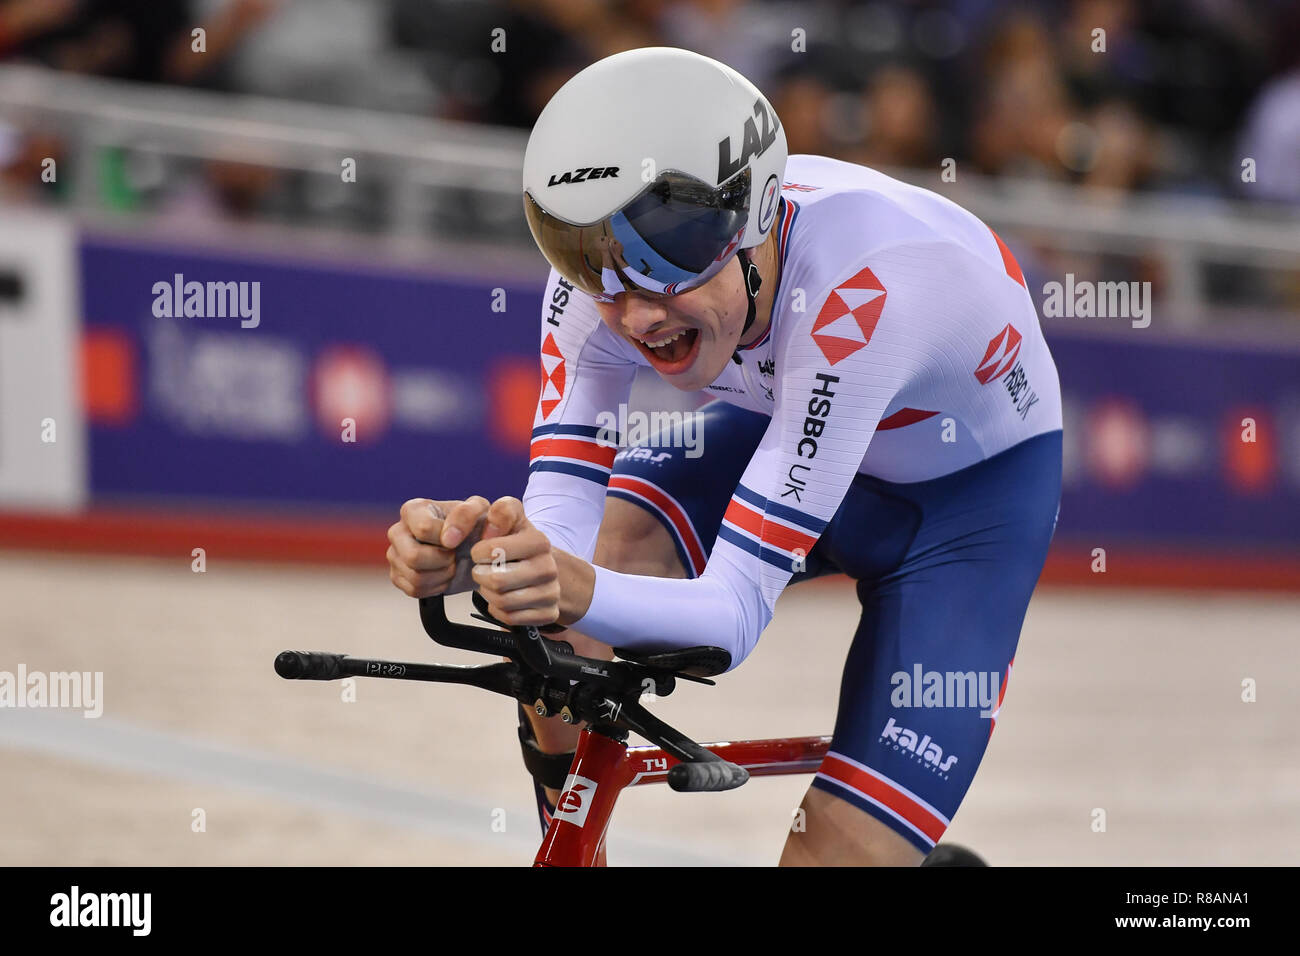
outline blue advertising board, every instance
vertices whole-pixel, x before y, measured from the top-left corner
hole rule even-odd
[[[230,502],[288,502],[390,508],[409,497],[517,494],[526,475],[527,441],[541,375],[535,349],[539,285],[471,283],[440,275],[333,266],[159,247],[143,243],[88,239],[81,246],[84,331],[95,392],[126,395],[98,414],[92,402],[90,444],[91,491],[99,500],[173,497]]]
[[[86,238],[80,248],[89,393],[90,484],[94,500],[324,506],[337,510],[390,511],[407,497],[519,494],[526,476],[528,435],[542,374],[537,350],[542,268],[533,282],[473,280],[446,275],[188,250],[145,242]],[[1121,538],[1168,546],[1250,548],[1300,553],[1300,349],[1164,339],[1147,328],[1108,335],[1083,334],[1048,320],[1046,331],[1060,371],[1065,419],[1065,482],[1057,541],[1092,548]]]

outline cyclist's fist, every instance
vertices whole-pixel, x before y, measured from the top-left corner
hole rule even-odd
[[[489,503],[484,497],[475,496],[463,501],[436,501],[420,498],[409,500],[402,505],[400,520],[388,529],[388,558],[392,583],[410,597],[422,597],[470,590],[473,585],[469,575],[473,563],[468,551],[481,535]]]
[[[546,536],[527,519],[521,502],[515,497],[503,497],[492,503],[487,513],[487,521],[481,539],[471,549],[474,564],[472,576],[493,615],[499,620],[510,625],[546,625],[558,620],[561,590],[555,554]]]

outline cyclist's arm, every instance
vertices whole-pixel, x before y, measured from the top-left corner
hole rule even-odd
[[[592,557],[604,508],[605,494],[619,438],[611,431],[602,433],[602,428],[616,421],[619,405],[626,402],[637,367],[602,322],[589,296],[566,283],[553,269],[543,299],[541,334],[542,389],[536,411],[531,443],[529,480],[522,498],[528,519],[545,534],[553,546],[589,561]]]
[[[616,647],[645,648],[707,644],[722,646],[731,653],[733,668],[748,655],[771,618],[776,599],[833,516],[847,492],[885,409],[901,388],[919,372],[926,350],[918,347],[917,317],[945,311],[944,290],[934,281],[933,264],[888,249],[860,260],[813,298],[805,314],[783,316],[799,320],[781,340],[776,362],[779,380],[773,417],[731,500],[704,573],[695,580],[676,580],[630,575],[595,567],[591,604],[574,626],[589,636]],[[860,271],[867,264],[881,276],[889,294],[869,345],[847,355],[827,354],[809,333],[827,297]]]

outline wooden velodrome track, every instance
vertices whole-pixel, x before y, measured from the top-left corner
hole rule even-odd
[[[472,662],[475,656],[434,646],[421,634],[413,603],[391,588],[383,571],[211,561],[202,575],[181,560],[37,554],[0,551],[0,671],[103,671],[104,715],[97,720],[58,710],[0,709],[0,861],[6,864],[527,864],[539,839],[529,784],[520,763],[510,702],[467,688],[359,681],[354,702],[343,702],[338,684],[289,684],[273,675],[271,660],[283,648],[332,650],[394,659]],[[1296,864],[1300,845],[1300,596],[1042,589],[1030,608],[1005,706],[977,781],[947,834],[1001,864]],[[715,689],[688,685],[654,707],[668,720],[701,740],[830,732],[842,660],[856,620],[852,591],[833,580],[791,589],[754,655]],[[679,795],[663,787],[636,788],[622,796],[609,839],[612,864],[772,864],[808,777],[758,779],[731,793]],[[1257,681],[1257,702],[1241,702],[1244,678]],[[1106,832],[1093,832],[1094,808],[1106,810]],[[192,829],[195,809],[203,809],[205,830]],[[779,679],[784,701],[769,696]]]

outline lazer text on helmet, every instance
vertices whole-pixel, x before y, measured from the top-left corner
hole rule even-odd
[[[584,167],[571,171],[567,171],[561,174],[553,174],[549,177],[548,186],[554,186],[567,183],[577,183],[606,178],[617,178],[619,167]]]
[[[732,160],[731,137],[727,136],[720,140],[718,146],[719,162],[717,178],[718,185],[724,183],[743,168],[751,158],[762,155],[775,141],[778,121],[763,99],[757,99],[753,107],[754,117],[746,118],[742,135],[742,142],[739,156]],[[762,126],[761,137],[754,118],[759,120]]]

